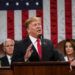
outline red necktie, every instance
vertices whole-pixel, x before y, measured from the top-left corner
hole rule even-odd
[[[37,45],[38,53],[41,60],[42,57],[42,50],[40,42],[40,39],[37,39]]]

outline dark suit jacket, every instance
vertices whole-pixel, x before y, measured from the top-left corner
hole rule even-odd
[[[52,42],[51,41],[46,39],[42,39],[41,42],[42,40],[42,61],[59,61],[64,60],[64,58],[53,46]],[[15,48],[12,60],[15,62],[20,62],[24,61],[24,55],[26,51],[26,50],[31,43],[32,43],[29,37],[25,38],[27,39],[17,42],[16,41]],[[35,48],[34,45],[32,46],[33,54],[32,52],[30,59],[29,57],[29,61],[40,61],[40,59],[38,53],[37,53]]]
[[[10,66],[8,60],[7,56],[5,56],[0,59],[1,61],[1,66]]]

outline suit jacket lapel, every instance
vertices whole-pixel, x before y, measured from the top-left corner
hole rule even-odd
[[[9,63],[6,55],[3,59],[3,65],[5,66],[9,66]]]
[[[28,59],[31,61],[38,61],[39,59],[38,53],[37,52],[34,46],[34,44],[32,47],[33,53],[32,53],[30,58]],[[25,42],[26,42],[28,43],[24,46],[28,46],[27,47],[32,43],[29,37],[28,37]]]
[[[44,61],[49,60],[49,51],[46,50],[50,50],[48,47],[47,41],[44,39],[42,41],[42,60]]]

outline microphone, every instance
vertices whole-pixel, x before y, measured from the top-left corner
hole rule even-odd
[[[43,45],[47,45],[47,43],[46,38],[45,40],[42,34],[41,34],[37,37],[41,39],[41,43],[42,47]]]
[[[43,35],[41,34],[37,37],[42,40],[43,39]]]

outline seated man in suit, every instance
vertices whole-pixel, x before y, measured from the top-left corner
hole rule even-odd
[[[1,60],[1,66],[10,66],[11,64],[11,58],[13,54],[14,46],[15,43],[14,40],[10,39],[6,39],[6,40],[3,44],[3,49],[5,53],[5,57],[4,55],[0,60]]]
[[[42,36],[42,31],[41,18],[39,17],[32,17],[28,19],[27,19],[25,23],[25,25],[28,35],[25,39],[20,41],[15,44],[15,48],[13,57],[13,61],[17,62],[21,62],[24,61],[22,62],[27,61],[63,61],[64,59],[62,55],[54,48],[52,42],[50,40],[46,39],[45,40]]]

